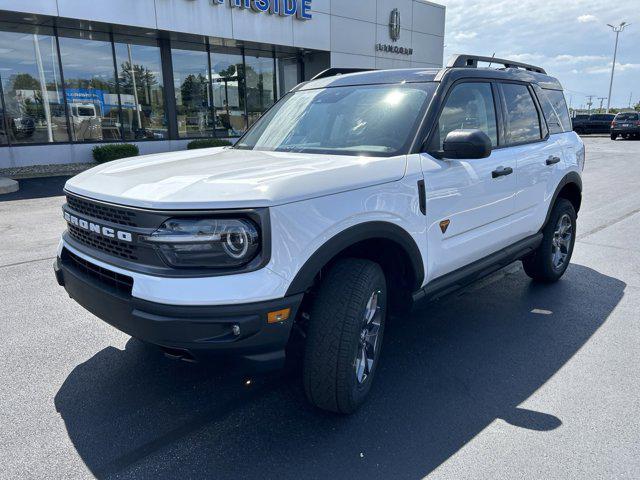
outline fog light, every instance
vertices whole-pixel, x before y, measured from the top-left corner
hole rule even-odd
[[[276,323],[280,322],[285,321],[289,318],[291,310],[290,308],[285,308],[287,309],[284,309],[268,313],[268,323]]]

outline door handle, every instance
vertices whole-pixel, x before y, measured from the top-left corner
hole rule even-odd
[[[560,157],[555,156],[551,155],[553,156],[549,156],[546,161],[546,165],[549,166],[559,163],[561,161]]]
[[[497,169],[492,172],[492,178],[496,178],[509,175],[513,173],[513,169],[510,167],[505,167],[501,166],[496,168]]]

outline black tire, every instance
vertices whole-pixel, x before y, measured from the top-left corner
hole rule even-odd
[[[570,262],[574,247],[576,235],[576,212],[571,202],[563,198],[559,198],[556,202],[554,206],[548,221],[542,231],[543,235],[543,239],[536,251],[523,259],[523,266],[526,274],[533,279],[537,281],[550,283],[559,280],[565,272]],[[564,222],[567,217],[570,221],[571,227],[570,231],[571,233],[570,239],[566,239],[564,247],[556,246],[558,240],[557,232],[559,228],[559,223],[562,219]],[[554,253],[559,249],[561,252],[561,256],[566,253],[566,256],[560,265],[557,265],[557,257],[554,262]]]
[[[306,395],[310,403],[321,409],[344,414],[352,413],[363,403],[370,389],[379,359],[386,312],[387,287],[384,273],[379,265],[367,260],[348,258],[336,262],[321,283],[317,296],[310,310],[310,320],[307,335],[303,368],[303,380]],[[356,369],[360,347],[363,343],[361,334],[365,325],[365,311],[375,292],[377,291],[379,323],[377,339],[373,348],[373,363],[366,377],[361,370],[362,381],[359,381]]]
[[[615,141],[617,139],[618,135],[616,134],[611,134],[610,138]]]

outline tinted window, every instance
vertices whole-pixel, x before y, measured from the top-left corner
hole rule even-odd
[[[614,115],[602,114],[595,114],[590,117],[591,120],[602,121],[611,121],[613,120],[615,116]]]
[[[615,120],[618,121],[634,121],[639,119],[640,117],[638,113],[621,113],[617,115],[616,114]]]
[[[568,110],[564,96],[562,91],[542,89],[536,86],[536,90],[551,134],[566,132],[571,130],[571,123]]]
[[[507,143],[510,144],[520,143],[533,141],[541,139],[541,133],[540,124],[537,111],[533,100],[527,86],[518,84],[502,84],[506,106],[506,127]]]
[[[495,107],[490,83],[463,83],[454,87],[447,99],[437,125],[437,130],[432,140],[430,151],[442,150],[444,140],[451,131],[458,129],[479,129],[488,135],[494,146],[498,145]]]
[[[365,154],[375,156],[389,156],[399,154],[415,132],[415,128],[435,90],[433,83],[398,85],[364,85],[299,91],[288,95],[258,120],[245,136],[236,144],[236,148],[270,151],[285,151],[309,153],[327,153],[349,155]]]

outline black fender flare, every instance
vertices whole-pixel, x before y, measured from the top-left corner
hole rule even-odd
[[[421,253],[414,239],[406,230],[395,224],[384,221],[370,221],[351,226],[340,232],[327,241],[311,255],[297,273],[287,290],[285,296],[293,295],[304,292],[311,287],[318,272],[337,255],[348,247],[365,240],[380,239],[391,240],[399,245],[409,257],[415,275],[416,283],[414,289],[420,288],[424,278],[424,267]]]
[[[543,226],[547,224],[553,208],[561,190],[568,184],[575,184],[578,188],[581,193],[582,191],[582,180],[579,174],[575,171],[571,171],[564,176],[561,180],[556,188],[550,203],[548,209]]]

